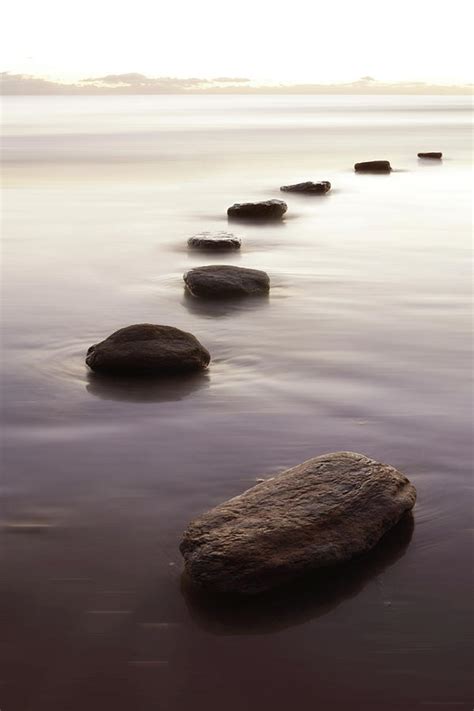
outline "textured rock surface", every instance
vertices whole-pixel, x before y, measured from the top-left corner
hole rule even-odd
[[[370,161],[357,163],[353,166],[356,172],[390,172],[391,170],[390,162],[385,160],[379,160],[377,161]]]
[[[421,152],[417,154],[419,158],[440,159],[442,158],[442,152]]]
[[[308,181],[300,183],[291,185],[283,186],[279,189],[282,191],[289,192],[294,192],[314,194],[318,194],[318,195],[327,193],[331,188],[331,183],[328,181],[314,182]]]
[[[208,232],[203,232],[188,239],[188,245],[190,248],[206,250],[212,251],[241,249],[241,239],[230,233],[222,232],[212,234]]]
[[[415,504],[416,490],[407,478],[392,467],[352,452],[337,452],[316,457],[263,482],[195,519],[184,533],[180,546],[185,562],[185,570],[190,579],[201,588],[218,592],[253,594],[278,586],[305,572],[344,562],[371,549],[379,540]]]
[[[268,293],[270,286],[269,276],[263,271],[226,265],[212,265],[192,269],[183,276],[187,288],[194,297],[211,298],[217,297],[221,298],[262,295]]]
[[[274,199],[261,202],[251,203],[237,203],[227,209],[227,213],[229,217],[243,219],[266,220],[279,219],[287,212],[287,204],[283,201]]]
[[[87,354],[86,363],[93,371],[126,375],[159,375],[176,372],[201,370],[207,366],[210,360],[210,354],[193,335],[173,327],[149,324],[136,324],[116,331],[103,341],[90,347]]]

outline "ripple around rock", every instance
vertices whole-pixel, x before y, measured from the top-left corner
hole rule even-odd
[[[286,192],[292,192],[316,195],[320,195],[325,194],[331,189],[331,183],[328,181],[314,182],[309,181],[291,185],[281,186],[279,190]]]
[[[411,510],[416,501],[416,490],[405,476],[392,467],[352,452],[337,452],[316,457],[265,481],[218,506],[194,520],[183,534],[180,549],[185,561],[185,570],[189,578],[201,589],[223,593],[255,594],[277,587],[307,572],[343,563],[372,549],[385,533],[397,523],[405,512]]]
[[[288,209],[286,202],[276,199],[259,202],[237,203],[228,208],[227,213],[230,218],[249,220],[272,220],[281,219]]]
[[[421,152],[416,155],[420,158],[435,159],[441,159],[442,157],[442,152]]]
[[[193,296],[210,299],[215,298],[230,298],[246,296],[255,296],[267,294],[270,288],[270,281],[268,276],[264,271],[226,265],[210,265],[193,269],[186,273],[183,278],[187,288]]]
[[[199,249],[205,251],[215,251],[236,250],[241,248],[241,239],[230,233],[225,232],[221,232],[213,234],[209,232],[203,232],[188,239],[188,246],[193,249]]]
[[[129,376],[130,375],[156,376],[174,373],[195,371],[206,368],[210,360],[210,353],[192,334],[170,326],[147,324],[135,324],[116,331],[103,341],[90,347],[86,359],[86,364],[95,372]]]
[[[384,173],[391,172],[391,166],[389,161],[385,160],[378,160],[374,161],[369,161],[356,163],[354,166],[354,170],[357,172],[363,172]]]

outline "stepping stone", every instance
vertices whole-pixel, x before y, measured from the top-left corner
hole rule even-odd
[[[210,362],[210,355],[206,348],[192,334],[170,326],[156,325],[144,323],[132,325],[118,330],[99,343],[91,346],[87,352],[86,363],[94,372],[128,376],[133,375],[142,375],[153,376],[179,372],[187,372],[205,369]]]
[[[274,588],[310,571],[343,563],[372,549],[387,531],[395,525],[405,513],[414,507],[417,491],[407,478],[391,466],[378,462],[363,455],[350,452],[337,452],[316,457],[272,477],[203,514],[190,523],[183,535],[180,546],[188,578],[202,589],[223,593],[255,594]]]
[[[281,219],[287,210],[287,204],[283,201],[274,199],[260,202],[248,203],[237,203],[227,209],[227,213],[229,217],[237,219],[264,220],[274,220]]]
[[[282,191],[289,192],[295,192],[300,193],[321,195],[327,193],[331,188],[331,183],[328,181],[322,181],[317,183],[309,181],[291,185],[283,186],[279,189]]]
[[[376,161],[370,161],[357,163],[353,166],[356,172],[373,172],[377,173],[386,172],[384,173],[391,172],[391,166],[389,161],[383,160]]]
[[[440,152],[421,152],[416,155],[420,158],[435,159],[441,159],[442,157],[442,153]]]
[[[270,280],[267,274],[263,271],[227,265],[212,265],[193,269],[187,272],[183,277],[187,288],[192,295],[201,298],[223,298],[249,296],[255,296],[267,294],[270,288]]]
[[[230,233],[225,232],[221,232],[213,234],[209,232],[203,232],[188,239],[188,247],[195,249],[200,249],[204,251],[213,251],[236,250],[241,248],[241,239]]]

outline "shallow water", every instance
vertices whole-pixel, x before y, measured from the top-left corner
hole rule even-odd
[[[471,696],[469,639],[471,570],[471,358],[469,333],[471,316],[470,229],[470,111],[468,97],[209,97],[12,97],[4,100],[3,305],[3,545],[2,711],[184,710],[299,709],[470,709]],[[256,479],[322,453],[344,449],[361,452],[395,466],[408,475],[419,490],[413,525],[404,523],[366,559],[327,576],[317,576],[265,600],[231,607],[194,595],[182,581],[179,535],[191,517],[254,484]],[[139,322],[165,323],[192,331],[213,354],[208,373],[165,384],[111,383],[88,374],[83,361],[88,346],[122,326]],[[181,274],[190,267],[218,261],[267,270],[273,283],[269,299],[211,306],[185,296]],[[290,208],[280,225],[228,224],[225,209],[235,201],[284,197]],[[188,254],[185,240],[194,233],[226,229],[242,237],[242,253],[219,256]],[[333,190],[320,198],[279,192],[278,186],[307,179],[332,181]],[[395,170],[389,175],[355,175],[354,161],[388,158]],[[422,150],[443,150],[444,161],[419,161],[415,155]]]

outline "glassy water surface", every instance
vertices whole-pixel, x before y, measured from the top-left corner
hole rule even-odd
[[[166,710],[317,709],[467,709],[471,707],[469,635],[471,571],[471,358],[469,332],[471,315],[470,232],[470,109],[467,97],[152,96],[144,97],[12,97],[4,100],[3,305],[3,552],[2,711]],[[179,536],[190,518],[253,485],[256,480],[316,455],[337,450],[355,450],[396,466],[412,479],[419,493],[413,522],[406,522],[365,559],[325,576],[315,576],[267,599],[233,606],[195,595],[181,579]],[[192,331],[213,354],[208,373],[179,381],[148,384],[103,381],[88,373],[83,361],[88,347],[124,325],[141,322],[164,323]],[[185,296],[181,274],[196,265],[223,262],[267,270],[273,287],[267,300],[209,305]],[[284,197],[290,209],[279,225],[227,224],[226,208],[234,202]],[[186,238],[202,231],[230,230],[243,238],[242,253],[217,257],[187,253]],[[323,198],[281,193],[278,186],[304,180],[330,180],[334,189]],[[389,175],[358,175],[351,170],[355,161],[388,158],[395,170]],[[419,161],[416,153],[425,150],[443,150],[443,162]]]

